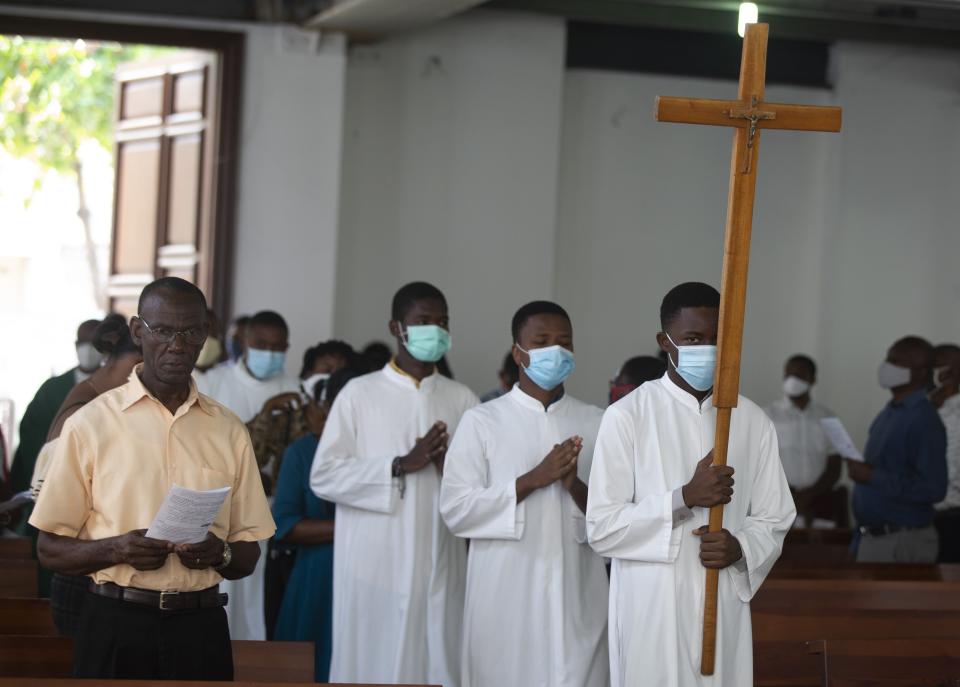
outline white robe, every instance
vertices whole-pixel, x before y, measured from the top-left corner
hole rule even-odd
[[[259,380],[252,376],[241,361],[231,366],[218,366],[196,377],[198,390],[227,407],[246,424],[258,414],[267,400],[279,394],[299,390],[298,380],[281,375],[268,380]],[[232,640],[266,640],[266,627],[264,611],[264,575],[267,551],[266,541],[260,541],[261,555],[252,575],[236,580],[223,580],[220,585],[222,591],[228,593],[229,599],[226,611]]]
[[[585,440],[578,464],[578,474],[586,483],[602,411],[565,395],[545,411],[541,403],[515,386],[511,392],[465,413],[446,457],[439,509],[452,532],[470,540],[464,618],[461,687],[502,687],[506,685],[537,685],[545,687],[606,687],[609,675],[606,628],[608,582],[603,560],[587,545],[584,515],[560,482],[536,491],[517,504],[516,479],[538,465],[554,446],[577,434]]]
[[[259,380],[251,375],[242,360],[232,365],[220,365],[209,370],[205,373],[196,375],[198,391],[223,404],[238,416],[242,422],[249,423],[261,410],[265,402],[276,395],[299,391],[299,383],[297,379],[282,375],[266,380]]]
[[[338,395],[326,423],[311,472],[311,487],[318,497],[337,503],[334,545],[334,595],[331,682],[392,683],[425,683],[456,687],[459,682],[459,657],[466,558],[465,545],[451,534],[438,513],[440,479],[433,465],[397,480],[391,476],[393,458],[407,454],[436,421],[444,421],[452,434],[464,412],[478,403],[476,395],[466,387],[435,373],[416,386],[415,380],[388,365],[380,371],[351,380]]]
[[[709,509],[694,507],[692,517],[673,519],[673,492],[691,479],[697,463],[713,448],[716,412],[709,397],[702,404],[665,377],[645,384],[606,410],[599,432],[589,487],[587,533],[595,551],[613,559],[609,608],[611,680],[613,687],[640,686],[753,685],[752,642],[749,602],[779,556],[783,539],[795,516],[795,508],[781,467],[774,425],[758,406],[741,396],[732,416],[727,464],[735,468],[733,501],[724,508],[724,527],[737,538],[745,556],[742,561],[721,571],[719,582],[718,625],[715,672],[712,677],[700,676],[705,570],[699,560],[700,541],[691,531],[707,523]]]

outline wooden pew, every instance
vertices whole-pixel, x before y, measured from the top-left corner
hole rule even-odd
[[[310,642],[268,642],[233,640],[233,648],[235,677],[236,681],[283,683],[312,682],[314,674],[314,645]],[[73,650],[73,639],[66,637],[10,635],[0,638],[0,675],[7,677],[68,678],[72,673]]]
[[[849,552],[853,534],[851,530],[841,529],[820,530],[816,529],[792,529],[786,534],[781,555],[776,566],[830,567],[852,562],[854,557]]]
[[[760,687],[820,687],[822,676],[822,665],[811,662],[806,647],[807,642],[815,640],[864,640],[911,639],[922,640],[960,637],[960,615],[954,610],[853,609],[849,608],[834,609],[797,606],[791,609],[767,610],[752,610],[753,625],[755,686]]]
[[[36,598],[38,594],[38,564],[36,560],[16,559],[0,559],[0,597],[11,598]]]
[[[767,579],[838,579],[861,580],[925,580],[960,581],[960,564],[906,564],[884,563],[852,563],[830,567],[775,566]]]
[[[14,598],[0,598],[0,635],[35,635],[56,636],[58,632],[54,624],[48,599]]]
[[[0,558],[5,559],[31,559],[34,557],[32,545],[32,541],[28,538],[22,537],[17,537],[13,538],[0,538]]]
[[[936,639],[834,640],[819,640],[808,644],[808,651],[822,662],[822,685],[828,686],[877,684],[877,680],[884,686],[900,685],[914,687],[921,685],[960,685],[960,639],[952,638]]]
[[[765,611],[789,611],[796,608],[836,610],[845,609],[915,610],[947,610],[960,611],[960,582],[945,582],[925,580],[800,580],[772,579],[765,582],[751,603],[751,608],[754,612]]]

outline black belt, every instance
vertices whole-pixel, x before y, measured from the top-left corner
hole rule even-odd
[[[916,526],[908,526],[889,524],[882,525],[860,526],[859,529],[860,534],[866,536],[883,536],[903,531],[909,531],[927,529],[931,524]]]
[[[219,592],[218,586],[192,592],[158,591],[119,586],[113,583],[97,584],[91,581],[88,588],[91,593],[109,598],[154,608],[164,611],[177,611],[221,607],[226,606],[228,601],[228,594]]]

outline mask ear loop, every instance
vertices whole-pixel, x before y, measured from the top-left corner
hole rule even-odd
[[[668,340],[677,350],[677,357],[679,362],[679,347],[672,339],[668,333],[664,330],[664,334],[668,339]],[[678,370],[678,363],[674,363],[674,362],[668,351],[668,359],[673,366],[676,372]]]

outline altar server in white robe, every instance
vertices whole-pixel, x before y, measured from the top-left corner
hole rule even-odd
[[[450,346],[448,308],[443,294],[432,285],[417,281],[400,289],[394,298],[389,329],[397,341],[398,355],[381,370],[350,381],[337,397],[329,414],[311,472],[310,485],[317,497],[337,503],[334,543],[334,595],[331,682],[395,683],[426,683],[457,687],[466,561],[465,544],[452,535],[438,513],[440,478],[449,438],[465,412],[479,401],[470,389],[437,373],[436,364]]]
[[[231,410],[246,424],[256,416],[268,401],[279,396],[283,399],[294,395],[299,389],[299,380],[284,375],[285,353],[289,345],[289,332],[285,320],[275,311],[262,311],[250,318],[245,330],[245,353],[236,364],[215,367],[196,377],[198,389]],[[231,635],[234,639],[249,640],[263,640],[267,639],[264,606],[264,575],[267,551],[266,542],[261,540],[261,556],[254,571],[250,576],[236,580],[224,580],[222,590],[229,594],[230,602],[226,608]]]
[[[603,410],[566,395],[563,383],[574,369],[573,336],[569,315],[556,303],[535,301],[520,308],[512,320],[513,356],[520,368],[519,381],[509,393],[465,413],[448,452],[441,488],[440,509],[446,523],[456,535],[470,539],[463,634],[461,687],[501,687],[505,685],[537,685],[543,687],[606,687],[609,675],[606,628],[608,582],[603,560],[587,545],[584,515],[591,458]]]
[[[716,362],[719,295],[710,285],[688,282],[672,289],[663,300],[658,344],[669,356],[668,373],[659,380],[645,384],[606,410],[599,432],[589,486],[587,533],[594,550],[613,559],[609,608],[611,680],[613,687],[638,686],[753,685],[752,641],[749,603],[780,554],[783,539],[795,516],[795,509],[781,465],[774,425],[757,405],[741,396],[732,414],[727,467],[711,466],[716,414],[710,398]],[[715,675],[700,675],[705,578],[705,567],[720,569]],[[723,531],[707,533],[709,506],[725,504]]]

